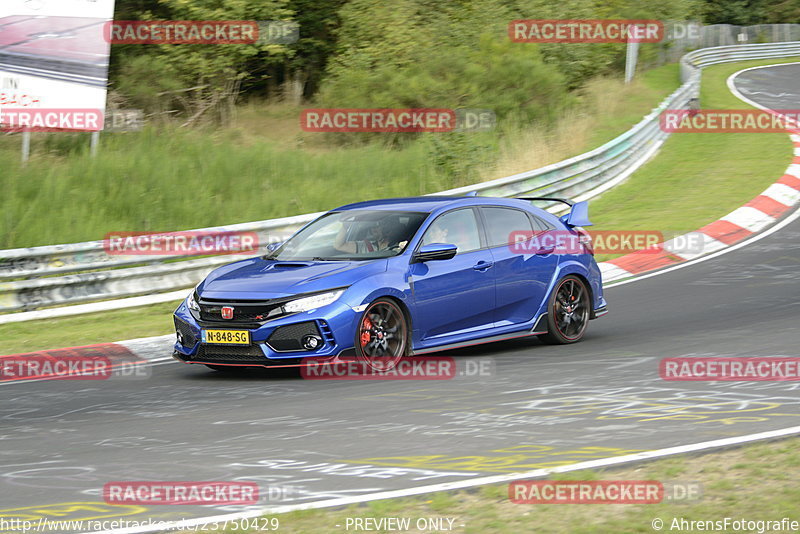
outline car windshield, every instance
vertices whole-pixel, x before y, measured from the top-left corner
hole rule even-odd
[[[365,260],[395,256],[402,253],[429,213],[380,210],[349,210],[340,212],[331,212],[321,217],[303,229],[265,258],[284,261],[326,261]]]

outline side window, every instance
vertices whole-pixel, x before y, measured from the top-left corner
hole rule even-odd
[[[429,227],[422,238],[421,245],[425,245],[433,243],[445,243],[457,245],[458,253],[473,251],[481,248],[478,224],[473,209],[459,209],[439,216]]]
[[[533,234],[533,228],[531,222],[526,212],[519,210],[507,208],[492,207],[490,208],[481,208],[483,214],[486,222],[486,227],[487,237],[490,247],[502,246],[512,244],[519,240],[516,236],[521,233],[530,238]]]

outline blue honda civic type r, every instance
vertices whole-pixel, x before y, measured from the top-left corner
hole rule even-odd
[[[586,203],[548,198],[507,199],[503,198],[426,196],[361,202],[336,208],[303,227],[284,243],[269,246],[265,255],[231,263],[212,271],[173,313],[177,336],[173,356],[181,362],[204,364],[218,371],[235,366],[260,367],[294,367],[376,358],[395,363],[401,358],[481,343],[535,335],[547,343],[564,344],[581,340],[590,320],[607,313],[600,273],[584,226],[590,225]],[[571,211],[560,217],[532,205],[534,199],[568,203]],[[565,238],[575,237],[576,246],[556,247]]]

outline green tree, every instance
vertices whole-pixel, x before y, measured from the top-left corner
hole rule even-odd
[[[415,107],[472,108],[492,109],[500,119],[511,119],[523,122],[548,119],[561,108],[565,97],[563,76],[553,67],[545,64],[536,45],[510,42],[505,31],[511,15],[496,2],[466,0],[459,3],[459,10],[423,0],[401,0],[391,5],[354,0],[343,9],[338,55],[331,62],[328,77],[321,88],[320,102],[333,107]]]
[[[705,0],[702,5],[703,21],[707,24],[723,24],[746,25],[782,23],[800,23],[800,0]]]
[[[153,111],[153,95],[160,96],[160,103],[180,103],[180,111],[185,112],[190,123],[208,115],[224,121],[239,94],[241,82],[253,80],[254,73],[271,65],[283,63],[295,53],[289,45],[262,43],[252,44],[224,44],[128,45],[122,52],[123,58],[118,70],[117,85],[134,103]],[[146,10],[137,14],[142,20],[282,20],[291,21],[294,13],[288,6],[289,0],[158,0],[157,11]],[[152,2],[141,0],[138,5],[146,8],[154,6]],[[152,70],[148,73],[142,57],[152,63]]]

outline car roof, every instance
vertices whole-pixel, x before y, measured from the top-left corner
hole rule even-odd
[[[426,212],[430,213],[442,209],[463,206],[496,205],[515,207],[531,208],[540,211],[527,201],[510,198],[466,196],[423,196],[421,197],[391,198],[366,201],[349,204],[337,208],[331,211],[342,211],[367,209]]]

